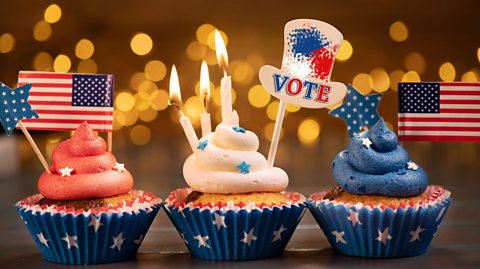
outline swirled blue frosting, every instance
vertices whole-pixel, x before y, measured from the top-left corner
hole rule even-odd
[[[405,197],[418,195],[424,192],[428,184],[428,176],[422,168],[409,161],[409,157],[407,153],[402,147],[398,145],[398,139],[395,133],[386,126],[384,121],[381,119],[368,131],[362,132],[356,136],[352,137],[347,150],[340,152],[336,157],[333,163],[333,174],[337,184],[346,191],[353,194],[368,195],[379,195],[395,197]]]

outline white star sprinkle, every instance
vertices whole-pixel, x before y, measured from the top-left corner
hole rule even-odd
[[[286,232],[287,228],[284,228],[283,225],[281,225],[278,230],[274,231],[273,233],[274,237],[272,241],[273,242],[280,240],[281,240],[281,235],[285,230]]]
[[[407,163],[407,169],[414,170],[414,171],[418,170],[418,164],[417,166],[414,162],[410,161],[408,162]]]
[[[244,236],[244,238],[239,241],[245,243],[249,246],[250,246],[251,242],[257,240],[257,238],[254,234],[254,228],[252,228],[247,234],[245,231],[243,232]]]
[[[125,167],[124,167],[125,165],[121,163],[116,162],[114,166],[113,165],[113,169],[114,169],[121,173],[121,172],[126,171]]]
[[[42,234],[44,233],[39,233],[41,234],[37,234],[37,238],[39,239],[40,243],[44,245],[48,248],[49,248],[48,243],[48,241],[50,241],[49,239],[45,239],[44,235]]]
[[[374,143],[368,138],[369,137],[365,138],[362,139],[362,143],[366,148],[370,148],[370,146]]]
[[[67,233],[66,236],[62,238],[61,239],[67,243],[67,248],[70,249],[72,247],[78,248],[77,241],[76,243],[77,237],[78,236],[69,236]]]
[[[331,232],[335,237],[336,243],[340,242],[344,244],[348,244],[347,243],[344,239],[343,237],[345,233],[344,231],[339,232],[337,231],[333,231]]]
[[[133,241],[135,244],[140,245],[144,237],[143,233],[139,238]]]
[[[67,165],[65,168],[59,169],[60,174],[61,172],[61,177],[68,177],[66,176],[70,177],[71,176],[71,172],[75,171],[73,170],[75,169],[69,168]]]
[[[93,226],[95,233],[97,233],[98,229],[104,224],[102,223],[101,222],[101,217],[97,218],[96,217],[92,215],[91,218],[90,222],[89,222],[88,226]]]
[[[359,213],[352,210],[349,211],[349,216],[347,216],[347,219],[351,222],[353,227],[355,227],[356,224],[362,225],[362,224],[359,219]]]
[[[419,237],[421,232],[425,231],[427,229],[424,229],[419,226],[418,226],[416,230],[410,232],[411,238],[409,242],[411,242],[409,243],[413,242],[417,240],[420,241],[420,237]]]
[[[118,237],[112,237],[113,239],[113,245],[109,247],[111,248],[115,248],[119,251],[121,251],[121,247],[124,241],[123,232],[121,232],[116,236]]]
[[[382,233],[379,229],[378,232],[378,236],[374,239],[378,241],[379,241],[383,243],[383,245],[386,245],[387,241],[392,239],[393,237],[387,233],[389,233],[389,229],[387,226]]]
[[[214,225],[216,225],[218,230],[220,230],[222,227],[227,228],[227,225],[225,223],[225,216],[220,215],[216,213],[215,214],[215,220],[213,222]]]
[[[204,236],[198,235],[193,237],[195,238],[193,239],[198,240],[198,248],[203,247],[210,248],[209,244],[206,242],[210,239],[209,238],[208,236]]]

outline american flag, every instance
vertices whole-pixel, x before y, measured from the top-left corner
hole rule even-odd
[[[480,142],[480,83],[446,82],[428,82],[424,83],[399,83],[398,92],[399,101],[398,124],[399,139],[403,141],[447,141],[470,142]]]
[[[27,128],[31,130],[47,130],[64,131],[75,130],[82,122],[87,121],[96,131],[103,132],[112,132],[113,110],[113,75],[60,73],[46,72],[20,71],[18,80],[19,86],[31,83],[32,85],[28,101],[32,107],[39,115],[38,119],[26,120],[22,121]]]

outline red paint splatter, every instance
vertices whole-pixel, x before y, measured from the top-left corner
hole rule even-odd
[[[323,47],[313,51],[310,57],[312,60],[311,64],[311,68],[313,72],[314,77],[328,82],[334,62],[335,56],[336,47],[332,48],[327,48]]]

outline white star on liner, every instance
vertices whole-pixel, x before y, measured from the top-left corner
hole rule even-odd
[[[188,244],[188,240],[186,239],[184,234],[182,233],[180,233],[180,235],[182,239],[185,243],[187,246]]]
[[[71,176],[71,172],[75,171],[73,170],[75,169],[69,168],[67,165],[65,168],[59,169],[60,174],[61,172],[61,177],[66,177],[66,176],[70,177]]]
[[[40,242],[48,248],[49,248],[48,243],[48,241],[50,241],[49,239],[45,239],[44,235],[42,234],[44,233],[39,233],[41,234],[37,234],[37,236]]]
[[[380,241],[384,244],[382,245],[386,245],[387,241],[392,239],[393,238],[392,236],[388,234],[389,230],[388,226],[387,229],[386,227],[382,233],[379,229],[378,231],[378,235],[375,239],[375,240]]]
[[[349,216],[347,216],[347,219],[351,222],[353,227],[358,223],[359,225],[363,225],[362,224],[359,219],[359,213],[352,210],[349,211]]]
[[[281,225],[278,230],[274,231],[273,233],[274,237],[272,241],[273,242],[280,240],[281,240],[281,235],[285,230],[286,232],[287,228],[284,228],[283,225]]]
[[[101,222],[101,217],[97,218],[96,217],[92,215],[91,218],[90,223],[89,221],[88,226],[93,226],[95,233],[97,233],[98,229],[104,224],[102,223]]]
[[[124,241],[123,234],[123,232],[121,232],[116,236],[118,237],[112,237],[113,239],[113,245],[109,247],[112,248],[117,248],[118,251],[121,251],[121,247]]]
[[[143,233],[139,238],[133,241],[135,244],[140,245],[144,237]]]
[[[227,225],[225,223],[225,216],[220,215],[216,213],[215,214],[215,219],[212,223],[216,225],[218,230],[219,230],[223,227],[227,228]]]
[[[210,239],[209,238],[208,236],[204,236],[198,235],[193,237],[195,238],[193,239],[198,240],[198,248],[203,247],[201,246],[208,248],[210,248],[209,244],[206,242]]]
[[[420,237],[419,237],[421,232],[425,231],[427,229],[424,229],[419,226],[418,226],[416,230],[410,232],[411,238],[409,242],[411,242],[409,243],[413,242],[417,240],[420,241]]]
[[[343,237],[345,233],[344,231],[339,232],[337,231],[333,231],[331,232],[335,237],[336,243],[340,242],[344,244],[348,244],[347,243],[344,239]]]
[[[247,234],[245,231],[243,232],[244,236],[244,238],[239,241],[245,243],[249,246],[251,245],[251,242],[257,240],[257,238],[254,234],[254,228],[252,228]]]
[[[370,148],[370,146],[374,143],[368,138],[369,137],[365,138],[362,139],[362,143],[366,148]]]
[[[121,173],[121,172],[126,171],[125,167],[124,167],[125,165],[121,163],[116,162],[114,166],[113,165],[113,169],[114,169]]]
[[[76,243],[77,237],[78,236],[69,236],[67,233],[66,236],[62,238],[61,239],[67,243],[67,248],[70,249],[72,247],[78,248],[77,241]]]
[[[417,166],[414,162],[410,161],[408,162],[407,163],[407,169],[414,170],[415,172],[418,168],[418,164]]]

